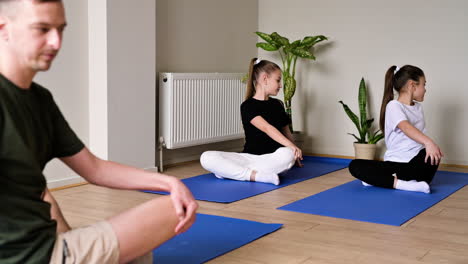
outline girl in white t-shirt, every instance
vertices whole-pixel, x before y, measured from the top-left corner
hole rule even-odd
[[[420,68],[410,65],[406,65],[400,69],[395,66],[390,67],[387,71],[385,78],[384,94],[381,108],[380,127],[385,134],[385,140],[387,148],[383,161],[365,160],[353,160],[349,166],[351,174],[362,181],[365,186],[372,185],[387,188],[430,193],[429,185],[436,172],[443,153],[435,142],[426,135],[426,131],[423,111],[421,103],[424,99],[426,79],[424,73]],[[398,99],[394,101],[394,88],[398,94]]]

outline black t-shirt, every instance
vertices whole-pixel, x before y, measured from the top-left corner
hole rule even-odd
[[[281,132],[283,128],[289,124],[290,120],[284,109],[283,104],[280,100],[272,98],[263,101],[252,98],[245,100],[241,105],[241,111],[242,121],[245,133],[245,143],[243,152],[247,153],[260,155],[274,152],[274,151],[283,146],[268,136],[268,135],[252,125],[250,121],[257,116],[261,116],[262,118]]]
[[[51,254],[56,237],[56,221],[51,219],[50,210],[50,204],[42,200],[42,194],[46,187],[46,180],[42,172],[47,162],[56,157],[64,157],[74,155],[85,147],[66,122],[49,91],[34,83],[26,90],[18,87],[0,74],[0,219],[0,263],[4,264],[17,263],[49,263]]]

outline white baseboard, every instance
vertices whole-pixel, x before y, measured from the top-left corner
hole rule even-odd
[[[200,157],[200,156],[202,152],[194,154],[188,154],[176,156],[164,160],[164,164],[163,166],[175,164],[179,163],[195,161],[199,161]],[[242,148],[234,148],[230,149],[226,149],[222,151],[231,152],[241,152],[242,150]]]
[[[157,166],[153,166],[151,167],[146,167],[142,169],[148,171],[153,172],[157,172],[159,171]]]
[[[240,140],[235,140],[213,143],[208,144],[176,149],[164,149],[163,154],[163,166],[180,163],[191,161],[195,161],[199,160],[201,154],[205,151],[212,150],[217,151],[238,152],[242,151],[244,143],[244,139]],[[158,157],[159,159],[159,152]]]
[[[81,177],[77,176],[74,177],[70,177],[56,180],[48,180],[47,183],[48,188],[51,189],[62,187],[64,186],[82,183],[88,182],[86,180]]]

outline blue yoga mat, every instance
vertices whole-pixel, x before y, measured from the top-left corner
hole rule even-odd
[[[190,190],[194,196],[196,200],[200,200],[223,203],[229,203],[270,191],[290,185],[299,182],[323,175],[347,167],[350,161],[349,159],[330,158],[305,156],[303,161],[304,167],[300,168],[294,167],[288,171],[280,175],[280,185],[277,186],[272,184],[253,182],[238,181],[226,179],[218,179],[211,173],[193,177],[182,180]],[[143,191],[153,193],[168,194],[164,192]]]
[[[191,228],[186,232],[179,235],[168,241],[153,251],[154,264],[166,264],[171,263],[178,264],[182,263],[187,264],[203,263],[238,248],[259,238],[275,231],[281,228],[282,224],[268,224],[252,221],[211,215],[197,214],[197,219]]]
[[[281,207],[277,209],[341,218],[390,225],[399,226],[432,206],[468,184],[468,174],[443,171],[438,171],[431,184],[431,193],[427,194],[418,192],[413,192],[382,188],[370,186],[366,187],[362,185],[361,181],[357,180],[344,184]]]

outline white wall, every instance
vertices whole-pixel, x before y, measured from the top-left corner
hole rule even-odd
[[[155,165],[156,135],[155,121],[156,117],[156,108],[155,73],[159,71],[180,71],[237,72],[246,70],[249,58],[256,55],[254,32],[257,28],[257,1],[244,0],[237,3],[230,1],[201,0],[197,1],[158,0],[158,21],[156,21],[156,2],[151,0],[137,1],[97,0],[79,1],[65,0],[68,23],[63,48],[51,71],[40,74],[37,80],[52,91],[65,116],[78,135],[90,149],[100,157],[140,167],[151,167]],[[187,148],[182,151],[170,153],[167,157],[170,161],[177,162],[196,159],[204,149],[217,149],[240,150],[243,141],[231,141],[220,144],[212,144],[201,147]],[[57,161],[52,161],[45,171],[50,188],[83,181],[79,177]],[[157,30],[159,42],[155,43]],[[155,45],[159,51],[156,59]]]
[[[73,129],[88,147],[100,157],[143,168],[153,167],[155,163],[155,28],[155,2],[151,0],[138,1],[96,0],[80,1],[64,0],[68,23],[62,49],[50,71],[39,74],[36,80],[52,91],[59,106]],[[50,188],[81,182],[84,181],[56,159],[47,166],[45,173]]]
[[[88,146],[91,152],[103,159],[108,159],[108,105],[108,51],[107,33],[108,29],[107,22],[107,0],[88,0],[88,11],[87,15],[88,35],[88,70],[89,76],[88,81],[89,107],[88,111],[89,125],[89,139]]]
[[[107,2],[108,20],[108,36],[107,40],[108,46],[108,76],[109,150],[109,159],[115,161],[142,168],[154,167],[156,147],[155,138],[155,102],[156,78],[155,74],[156,68],[155,56],[156,26],[156,4],[154,0],[141,0],[137,1],[119,0],[112,0]]]
[[[241,72],[248,68],[249,59],[256,54],[256,37],[254,33],[258,26],[258,1],[246,0],[156,0],[157,8],[157,72]]]
[[[468,2],[459,0],[437,1],[415,0],[411,1],[399,0],[390,1],[374,0],[347,1],[337,0],[295,0],[291,1],[271,0],[259,0],[259,30],[268,33],[276,31],[292,39],[297,39],[309,35],[324,34],[330,38],[327,44],[316,49],[317,61],[298,62],[298,90],[293,102],[294,120],[296,128],[304,130],[311,139],[304,150],[315,153],[353,156],[352,139],[346,132],[355,132],[354,126],[348,119],[338,102],[341,99],[357,112],[357,94],[360,77],[366,78],[370,95],[371,114],[378,119],[383,87],[385,71],[393,64],[400,66],[411,64],[421,67],[425,72],[427,80],[427,92],[424,104],[428,133],[440,146],[445,154],[444,163],[468,164],[468,142],[463,135],[468,128],[467,104],[468,88],[463,77],[468,65],[468,36],[466,32]],[[273,53],[260,50],[260,56],[280,62],[279,58]]]
[[[62,50],[49,72],[39,74],[36,81],[49,88],[70,124],[82,140],[101,157],[113,157],[122,162],[144,167],[154,165],[155,133],[154,123],[155,115],[152,88],[155,84],[150,71],[201,71],[235,72],[246,70],[246,62],[257,53],[253,32],[257,30],[268,32],[277,31],[293,39],[307,35],[324,34],[330,37],[330,41],[316,50],[318,60],[314,62],[301,61],[298,65],[298,93],[294,99],[294,120],[296,128],[304,130],[310,138],[305,150],[309,152],[353,156],[352,139],[346,132],[354,132],[353,124],[348,120],[337,101],[342,99],[355,110],[358,83],[362,75],[366,78],[370,92],[371,113],[377,118],[382,94],[383,78],[386,69],[393,64],[401,66],[408,63],[420,66],[426,73],[428,90],[424,104],[429,133],[440,145],[445,153],[445,163],[468,164],[468,144],[463,136],[468,127],[467,107],[464,101],[468,96],[463,74],[468,65],[466,48],[468,40],[464,27],[468,19],[464,14],[468,4],[463,1],[448,0],[443,2],[418,0],[389,2],[365,0],[350,2],[334,0],[316,0],[312,2],[301,0],[287,2],[276,0],[244,1],[188,0],[156,0],[156,12],[150,0],[133,2],[98,0],[79,1],[65,0],[68,23]],[[166,152],[168,163],[194,159],[205,149],[240,149],[242,141],[234,141]],[[72,172],[55,161],[47,166],[45,172],[50,188],[82,181]],[[154,53],[154,34],[148,30],[157,27],[156,61],[150,58]],[[280,61],[276,54],[259,51],[260,57]],[[128,78],[122,78],[122,72],[128,73]],[[145,7],[143,12],[135,3]],[[142,68],[134,67],[141,62]]]
[[[87,143],[89,139],[88,98],[88,52],[87,1],[64,0],[65,5],[68,25],[64,34],[63,47],[49,71],[38,74],[36,81],[49,89],[53,95],[62,112],[71,126],[83,142]],[[50,187],[54,187],[76,183],[82,181],[77,175],[67,168],[57,159],[48,164],[44,172]]]
[[[157,33],[156,54],[157,72],[247,72],[249,60],[257,54],[255,32],[258,26],[258,1],[246,0],[230,1],[232,0],[156,0],[157,12],[156,17]],[[173,150],[165,150],[163,156],[166,164],[198,159],[201,153],[206,150],[241,151],[243,144],[243,140],[237,140],[220,143]]]

